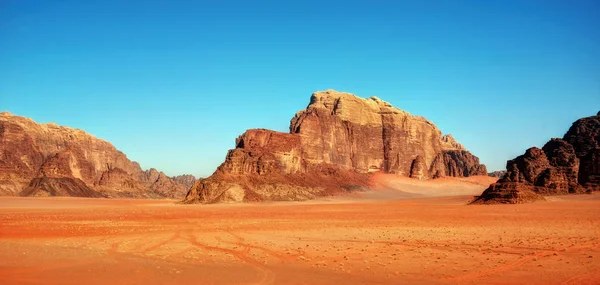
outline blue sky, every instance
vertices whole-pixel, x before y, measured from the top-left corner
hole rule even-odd
[[[375,95],[412,114],[424,116],[435,123],[444,133],[451,133],[486,164],[489,170],[503,169],[506,161],[534,145],[540,146],[551,137],[561,137],[575,119],[596,114],[600,108],[600,1],[591,0],[417,1],[107,1],[0,0],[0,109],[43,122],[51,122],[83,129],[112,143],[145,168],[155,167],[171,175],[189,173],[199,176],[210,175],[233,146],[235,138],[249,128],[265,128],[286,132],[294,112],[307,107],[311,92],[328,89],[350,92],[365,97]]]

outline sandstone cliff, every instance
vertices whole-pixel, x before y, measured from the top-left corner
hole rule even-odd
[[[303,200],[325,195],[362,189],[368,185],[369,173],[381,171],[421,179],[451,176],[461,177],[487,174],[485,166],[480,164],[478,158],[467,151],[449,135],[444,136],[436,126],[424,118],[409,114],[376,97],[365,99],[346,93],[330,90],[314,93],[306,109],[298,112],[291,120],[289,134],[261,129],[249,130],[236,139],[236,148],[229,151],[224,162],[211,177],[197,181],[190,190],[184,202],[192,203],[235,202],[261,200]]]
[[[30,119],[3,112],[0,116],[0,195],[45,196],[113,197],[181,198],[186,194],[186,187],[154,169],[143,171],[137,163],[131,161],[110,143],[94,137],[81,130],[50,124],[38,124]]]
[[[507,171],[503,178],[496,183],[490,185],[474,203],[521,203],[543,199],[543,195],[553,195],[588,192],[600,190],[600,112],[595,116],[579,119],[574,123],[562,139],[553,138],[541,148],[533,147],[529,149],[522,155],[507,162]]]

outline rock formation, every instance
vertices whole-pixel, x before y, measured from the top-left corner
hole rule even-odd
[[[495,177],[499,179],[503,178],[506,172],[505,170],[498,170],[500,171],[495,171],[488,173],[488,176],[493,177]]]
[[[188,189],[193,185],[196,180],[196,179],[193,175],[187,174],[183,175],[175,176],[171,177],[174,181],[185,186],[187,192]]]
[[[535,147],[530,148],[522,155],[507,162],[507,171],[505,176],[496,183],[490,185],[474,203],[521,203],[543,199],[543,195],[553,195],[588,192],[600,190],[600,112],[595,116],[579,119],[574,123],[562,139],[553,138],[540,149]]]
[[[122,153],[109,143],[94,137],[81,130],[50,124],[37,124],[33,120],[3,112],[0,116],[0,195],[43,196],[113,197],[180,198],[188,191],[186,187],[154,169],[143,171],[137,163],[131,161]]]
[[[261,129],[250,129],[236,139],[236,148],[229,151],[224,162],[211,177],[196,181],[186,197],[185,202],[192,203],[236,202],[262,200],[303,200],[325,195],[365,188],[368,184],[369,173],[381,171],[421,179],[451,176],[487,175],[486,166],[479,164],[479,159],[467,151],[449,135],[443,136],[440,130],[425,118],[411,115],[376,97],[364,99],[351,94],[329,90],[314,93],[306,109],[298,112],[291,120],[289,134]]]

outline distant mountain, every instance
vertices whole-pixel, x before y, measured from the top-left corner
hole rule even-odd
[[[492,177],[496,177],[500,179],[505,175],[506,171],[504,170],[498,170],[500,171],[495,171],[488,173],[488,176]]]
[[[148,198],[182,198],[188,190],[189,179],[179,182],[154,169],[143,171],[138,163],[130,161],[125,155],[108,142],[97,138],[81,130],[57,125],[53,123],[39,124],[28,118],[13,115],[3,111],[0,115],[0,184],[0,195],[43,196],[111,197]]]
[[[196,180],[196,179],[193,175],[187,174],[183,175],[176,176],[170,177],[175,181],[183,185],[188,189],[193,185]]]
[[[521,203],[544,199],[543,195],[554,195],[600,191],[600,112],[595,116],[582,118],[574,122],[562,139],[553,138],[540,149],[536,147],[530,148],[522,155],[508,161],[506,167],[507,171],[504,177],[496,183],[490,185],[474,203]]]

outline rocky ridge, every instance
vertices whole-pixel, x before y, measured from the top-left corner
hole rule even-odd
[[[178,182],[155,169],[143,171],[138,163],[130,161],[125,155],[108,142],[94,137],[84,131],[54,124],[39,124],[28,118],[13,115],[3,111],[0,115],[0,195],[43,196],[113,197],[152,198],[182,198],[187,191],[185,184]]]
[[[196,179],[193,175],[189,174],[183,174],[185,175],[180,175],[171,177],[174,181],[185,186],[186,189],[188,189],[193,185],[196,180]]]
[[[185,198],[185,203],[208,203],[277,200],[301,200],[364,189],[368,186],[369,173],[381,171],[419,179],[427,179],[448,176],[462,177],[487,174],[485,166],[450,135],[443,135],[435,125],[424,118],[407,113],[376,97],[365,99],[349,93],[328,90],[313,93],[306,109],[298,112],[291,120],[289,133],[260,129],[250,129],[236,139],[236,147],[228,152],[225,160],[210,177],[196,181]]]
[[[493,177],[495,177],[499,179],[503,178],[506,173],[506,171],[504,170],[497,170],[499,171],[495,171],[488,173],[488,176]]]
[[[600,112],[595,116],[582,118],[574,122],[563,138],[553,138],[541,148],[533,147],[529,149],[522,155],[508,161],[504,177],[484,191],[473,203],[523,203],[538,200],[543,200],[545,195],[557,195],[589,192],[600,190]]]

